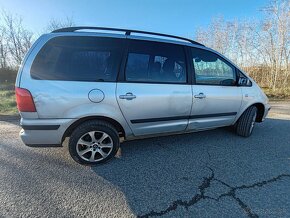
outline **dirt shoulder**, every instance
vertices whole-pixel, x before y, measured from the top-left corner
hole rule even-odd
[[[290,117],[290,101],[272,101],[270,102],[271,108],[271,109],[269,113],[269,115],[273,115],[277,114],[282,115],[289,115]]]

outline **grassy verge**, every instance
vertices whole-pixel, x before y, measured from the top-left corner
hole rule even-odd
[[[263,88],[264,93],[266,94],[269,99],[269,100],[274,101],[279,101],[290,100],[290,88],[282,89],[284,90],[280,89],[272,90],[267,88]]]
[[[0,84],[0,115],[14,115],[18,114],[17,108],[16,106],[15,97],[14,84],[10,83],[3,83],[5,84]]]

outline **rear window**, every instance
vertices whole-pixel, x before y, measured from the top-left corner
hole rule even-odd
[[[56,80],[79,81],[95,81],[112,82],[116,81],[118,67],[120,64],[123,40],[119,39],[92,37],[67,36],[63,37],[57,37],[48,41],[38,53],[32,65],[30,73],[33,79],[44,80]]]

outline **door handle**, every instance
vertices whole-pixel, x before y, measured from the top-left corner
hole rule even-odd
[[[205,96],[204,93],[199,93],[198,95],[194,95],[194,99],[195,98],[201,99],[206,98],[206,94]]]
[[[124,95],[120,95],[119,98],[122,99],[131,100],[136,98],[136,96],[131,93],[130,91],[129,93],[127,93]]]

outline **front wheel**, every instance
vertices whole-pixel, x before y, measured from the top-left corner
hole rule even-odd
[[[75,161],[81,164],[88,165],[94,165],[105,162],[114,157],[118,150],[120,145],[119,138],[118,134],[115,128],[109,123],[102,121],[92,120],[94,121],[88,121],[82,124],[75,129],[71,135],[69,142],[69,150],[70,154]]]
[[[257,109],[255,106],[251,106],[243,113],[239,119],[236,124],[236,131],[238,135],[245,137],[249,137],[252,133],[255,123],[257,115]]]

